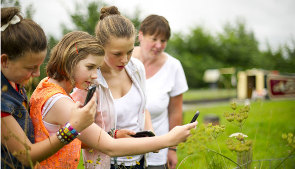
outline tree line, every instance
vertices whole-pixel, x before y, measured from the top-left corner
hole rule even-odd
[[[201,88],[209,86],[203,80],[203,76],[206,69],[216,69],[232,67],[239,71],[254,68],[269,70],[275,70],[281,73],[295,73],[295,39],[290,39],[292,43],[288,45],[284,43],[276,49],[274,49],[268,44],[266,49],[259,49],[259,43],[254,33],[251,29],[247,29],[246,24],[243,20],[238,19],[233,23],[228,23],[223,26],[222,32],[211,34],[207,29],[202,26],[197,26],[191,29],[189,33],[185,34],[178,32],[173,32],[172,36],[167,45],[166,51],[181,61],[187,78],[188,83],[190,88]],[[84,1],[79,3],[76,0],[75,5],[75,9],[73,13],[68,13],[75,28],[69,28],[66,24],[61,24],[61,30],[63,34],[65,34],[73,30],[78,30],[85,31],[93,35],[94,33],[95,26],[100,16],[100,9],[104,6],[108,6],[110,5],[102,1],[94,2],[95,1],[85,3]],[[48,55],[41,69],[41,76],[35,81],[33,85],[46,76],[45,71],[45,66],[49,57],[50,49],[60,40],[50,34],[48,37],[49,46]],[[129,16],[122,14],[131,20],[138,30],[141,21],[140,16],[140,10],[137,10],[133,15]],[[35,9],[30,5],[26,12],[29,17],[32,17]]]

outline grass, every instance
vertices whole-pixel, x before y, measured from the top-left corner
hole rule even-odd
[[[288,147],[281,137],[282,133],[286,133],[290,132],[295,133],[294,117],[295,115],[295,100],[284,100],[272,101],[267,100],[263,101],[252,102],[248,118],[245,124],[243,133],[247,135],[254,141],[253,152],[253,160],[270,159],[285,157],[287,154]],[[216,105],[217,104],[210,104],[202,105],[198,104],[194,105],[188,110],[184,112],[184,123],[188,123],[191,119],[196,109],[200,110],[201,113],[198,122],[203,124],[203,118],[208,115],[217,115],[220,119],[220,124],[227,124],[226,120],[223,117],[223,112],[231,110],[229,102]],[[220,98],[232,98],[236,97],[236,92],[234,89],[214,90],[201,89],[203,90],[190,90],[184,94],[184,100],[188,101],[193,100],[211,99]],[[222,153],[230,157],[234,160],[236,160],[235,154],[229,151],[226,146],[224,141],[227,139],[228,135],[238,131],[238,127],[231,125],[227,125],[225,133],[217,139]],[[196,157],[192,156],[181,165],[180,169],[195,168],[197,165]],[[178,151],[179,163],[188,155]],[[291,165],[294,169],[295,159],[288,159],[286,163]],[[263,163],[261,168],[269,168],[269,162],[261,162]],[[82,160],[81,158],[78,169],[83,169]],[[272,162],[272,167],[279,162],[279,161]],[[203,169],[200,166],[198,168]]]
[[[190,90],[183,94],[183,97],[184,101],[201,100],[205,100],[225,98],[236,98],[236,89],[197,89],[190,89]]]
[[[295,133],[294,117],[295,113],[295,100],[281,100],[277,101],[258,101],[251,103],[251,107],[248,118],[244,126],[243,133],[247,135],[254,141],[253,152],[253,160],[270,159],[286,157],[288,153],[288,148],[286,144],[282,138],[282,133]],[[209,106],[196,106],[195,109],[199,109],[201,113],[198,121],[201,125],[204,117],[210,114],[214,114],[220,117],[220,124],[228,124],[224,117],[223,118],[223,113],[227,111],[231,111],[229,103],[225,104],[218,105],[207,107]],[[229,135],[240,130],[235,126],[229,124],[226,129],[225,132],[217,141],[221,149],[221,152],[235,160],[236,160],[235,154],[229,151],[225,145],[225,141]],[[189,110],[184,113],[184,123],[188,123],[192,117],[195,110]],[[181,168],[190,168],[192,164],[192,161],[197,161],[193,156],[192,159],[187,161],[184,166],[182,164]],[[180,161],[188,155],[178,152],[179,160]],[[295,167],[295,158],[287,160],[287,163],[294,163],[290,166]],[[277,161],[272,164],[272,167],[279,162]],[[265,168],[268,168],[268,163],[265,163]]]

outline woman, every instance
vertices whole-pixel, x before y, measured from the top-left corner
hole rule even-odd
[[[145,68],[147,81],[147,108],[151,115],[153,127],[156,135],[161,135],[165,134],[174,127],[182,124],[182,94],[189,89],[188,88],[184,72],[180,62],[176,59],[164,51],[171,34],[169,23],[163,16],[155,15],[150,15],[143,20],[140,26],[138,38],[140,43],[140,47],[136,47],[132,56],[140,59],[143,63]],[[165,168],[168,159],[168,166],[173,169],[176,167],[177,161],[176,147],[167,149],[163,149],[158,153],[150,153],[147,160],[150,169]]]

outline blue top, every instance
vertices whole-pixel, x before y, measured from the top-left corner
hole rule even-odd
[[[23,105],[28,105],[28,101],[26,93],[24,87],[20,88],[19,92],[16,91],[10,84],[1,71],[1,112],[5,112],[11,114],[19,124],[26,134],[31,143],[34,143],[34,130],[32,122],[29,114],[27,108]],[[7,169],[11,168],[10,165],[14,166],[14,168],[21,168],[24,166],[10,153],[9,153],[5,146],[6,145],[1,144],[1,168],[7,168]],[[28,169],[31,167],[23,167]]]

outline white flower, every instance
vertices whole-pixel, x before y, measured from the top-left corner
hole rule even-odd
[[[239,136],[240,134],[243,138],[247,137],[248,137],[248,136],[242,133],[234,133],[229,136],[230,137],[235,137],[235,138]]]

